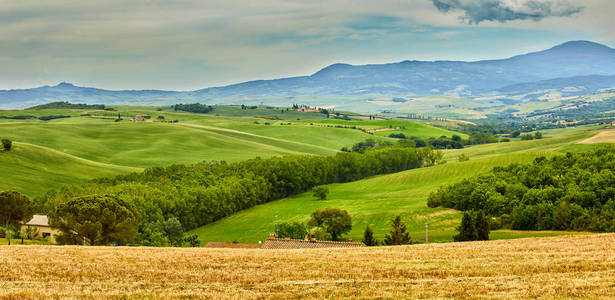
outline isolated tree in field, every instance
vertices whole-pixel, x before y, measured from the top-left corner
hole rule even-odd
[[[390,233],[385,236],[384,243],[387,245],[403,245],[411,243],[411,238],[407,230],[406,224],[402,222],[400,215],[397,215],[393,220],[393,227]]]
[[[182,246],[184,239],[184,230],[182,225],[178,219],[173,217],[169,219],[163,223],[163,229],[166,234],[170,244],[175,247],[179,247]]]
[[[313,196],[321,200],[325,200],[329,191],[328,187],[326,186],[317,186],[312,189],[313,193]]]
[[[364,231],[363,243],[367,246],[376,246],[378,245],[378,241],[374,238],[373,233],[373,232],[369,226],[366,226],[365,233]]]
[[[62,243],[78,243],[81,241],[90,245],[107,245],[111,243],[121,243],[126,244],[133,240],[138,225],[140,221],[140,217],[135,207],[131,204],[113,195],[90,195],[88,196],[73,198],[60,203],[50,215],[50,223],[51,227],[59,229],[63,233],[57,240]]]
[[[475,225],[477,236],[477,240],[489,240],[490,226],[489,220],[487,218],[484,214],[483,210],[479,210],[475,221]]]
[[[9,246],[11,243],[11,233],[10,226],[18,226],[30,220],[33,216],[34,210],[34,206],[31,202],[28,197],[17,192],[13,191],[0,192],[0,221],[5,227]]]
[[[458,156],[458,161],[461,162],[469,161],[470,159],[469,155],[464,153]]]
[[[418,151],[419,157],[420,158],[422,162],[424,167],[434,166],[443,162],[443,157],[444,153],[443,152],[438,150],[434,150],[428,147],[424,147]]]
[[[278,224],[278,237],[285,238],[300,239],[304,238],[305,234],[307,234],[307,230],[304,224],[299,222],[287,222]]]
[[[4,151],[10,151],[12,148],[12,141],[8,139],[2,139],[2,143]]]
[[[311,215],[311,219],[307,224],[312,227],[321,227],[325,229],[331,236],[332,240],[337,241],[342,234],[347,233],[351,230],[352,226],[351,218],[347,211],[337,208],[329,207],[320,209],[316,209]]]
[[[521,132],[517,130],[518,131],[514,131],[511,133],[511,137],[513,138],[516,138],[520,136]]]
[[[543,137],[542,133],[538,131],[536,133],[535,131],[534,138],[537,139],[542,139]]]
[[[458,242],[465,241],[473,241],[477,240],[477,232],[473,220],[471,216],[468,212],[465,212],[460,226],[458,229],[459,234],[454,237],[454,241]]]

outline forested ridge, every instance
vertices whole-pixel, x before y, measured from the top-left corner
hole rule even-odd
[[[97,180],[82,186],[69,186],[56,191],[50,191],[46,196],[36,199],[40,210],[51,213],[58,205],[76,197],[90,195],[113,195],[136,206],[141,218],[140,233],[151,224],[156,224],[171,218],[177,218],[187,230],[208,224],[239,211],[253,206],[307,191],[315,186],[333,183],[354,181],[374,175],[390,173],[416,168],[422,166],[422,159],[415,148],[396,148],[374,149],[361,153],[339,153],[334,156],[289,156],[264,159],[258,158],[236,163],[214,162],[204,162],[192,165],[175,165],[164,168],[150,168],[142,172]]]
[[[615,146],[603,146],[590,151],[579,153],[568,153],[550,158],[540,157],[530,164],[512,164],[506,167],[495,167],[490,174],[479,176],[446,186],[431,194],[428,200],[428,206],[433,207],[442,206],[465,211],[474,211],[483,210],[489,215],[495,218],[493,223],[514,229],[531,230],[570,230],[608,232],[615,232]]]

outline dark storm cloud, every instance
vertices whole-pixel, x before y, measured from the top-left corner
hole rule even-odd
[[[517,20],[531,20],[538,21],[548,17],[564,17],[573,15],[580,12],[583,8],[578,6],[574,6],[570,2],[563,0],[548,1],[542,0],[521,0],[517,1],[513,0],[431,0],[437,9],[442,12],[461,11],[464,13],[463,19],[471,23],[477,24],[483,21],[495,21],[503,23],[508,21]]]

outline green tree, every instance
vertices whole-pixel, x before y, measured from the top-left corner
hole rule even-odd
[[[469,161],[470,159],[469,155],[464,153],[463,153],[458,156],[458,161],[461,162]]]
[[[325,200],[329,191],[328,187],[326,186],[324,186],[320,185],[322,186],[317,186],[312,189],[313,193],[313,196],[321,200]]]
[[[477,240],[477,234],[475,226],[473,220],[471,216],[468,212],[465,212],[462,219],[462,222],[458,229],[459,234],[454,237],[454,241],[458,242],[465,241],[472,241]]]
[[[521,133],[519,132],[521,131],[515,130],[517,131],[513,131],[511,134],[511,137],[514,138],[515,138],[519,137]]]
[[[523,139],[524,141],[529,140],[533,140],[534,138],[535,137],[531,134],[523,134],[520,136],[522,141]]]
[[[411,243],[411,238],[407,230],[406,224],[402,221],[400,215],[397,215],[393,220],[393,227],[390,233],[385,236],[384,243],[387,245],[403,245]]]
[[[9,246],[11,243],[11,230],[9,230],[11,226],[18,226],[32,219],[35,207],[28,197],[17,192],[13,191],[0,192],[0,221],[5,227]]]
[[[73,243],[82,241],[91,245],[107,245],[111,243],[121,243],[126,244],[132,241],[135,236],[137,226],[140,221],[140,217],[135,207],[131,204],[113,195],[90,195],[88,196],[73,198],[58,204],[54,211],[50,215],[50,226],[58,229],[63,233],[59,240],[63,243]]]
[[[438,150],[434,150],[429,147],[424,147],[426,148],[423,148],[418,151],[419,157],[423,163],[423,166],[426,167],[433,166],[442,163],[444,154],[443,152]]]
[[[534,138],[537,139],[542,139],[543,137],[542,133],[538,131],[536,133],[535,131]]]
[[[299,222],[286,222],[278,224],[278,237],[282,238],[303,239],[306,233],[307,235],[307,230],[304,224]]]
[[[320,209],[316,209],[311,215],[311,219],[307,224],[312,227],[321,227],[326,230],[327,233],[331,235],[331,240],[337,241],[341,235],[350,231],[352,227],[352,223],[351,218],[347,211],[337,208],[329,207]]]
[[[8,139],[2,139],[3,149],[6,151],[10,151],[12,148],[12,141]]]
[[[184,239],[184,241],[189,243],[191,247],[200,247],[201,242],[197,234],[191,234],[193,235],[186,236]]]
[[[184,230],[182,224],[177,218],[173,217],[168,219],[163,224],[163,229],[166,234],[170,244],[175,247],[181,247],[183,243],[184,239]]]
[[[363,243],[367,246],[376,246],[378,245],[378,241],[374,238],[373,233],[373,232],[369,226],[366,226],[365,233],[364,231]]]
[[[27,226],[23,231],[23,236],[24,236],[28,239],[32,240],[37,238],[40,236],[40,232],[37,227],[33,227]]]
[[[490,227],[490,223],[489,221],[484,214],[483,210],[479,210],[475,221],[475,225],[477,236],[477,240],[489,240]]]

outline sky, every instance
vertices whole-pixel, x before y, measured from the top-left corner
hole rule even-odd
[[[64,82],[107,89],[143,89],[192,90],[253,80],[309,75],[332,63],[367,64],[387,63],[408,60],[473,60],[503,58],[534,51],[543,50],[570,40],[591,40],[615,48],[615,0],[380,0],[376,1],[350,0],[135,0],[129,1],[107,0],[72,1],[66,0],[0,0],[0,89],[27,88]]]

